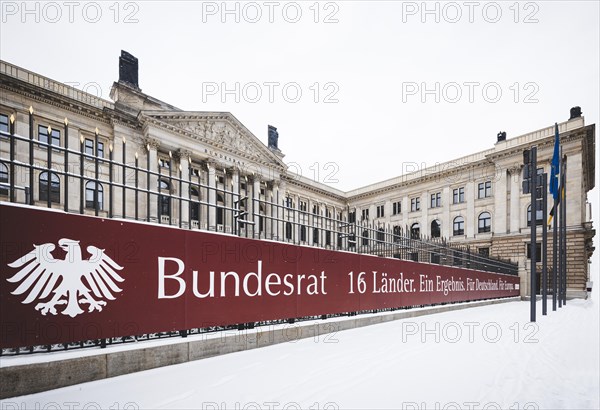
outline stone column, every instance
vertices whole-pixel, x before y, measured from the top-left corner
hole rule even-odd
[[[140,174],[140,185],[145,186],[150,192],[150,199],[149,197],[150,205],[149,209],[151,214],[146,215],[146,220],[156,222],[158,219],[158,200],[159,184],[158,177],[154,175],[150,175],[150,184],[148,187],[146,181],[148,180],[147,175]],[[158,140],[152,139],[147,139],[146,144],[147,151],[146,153],[149,158],[150,171],[156,173],[158,172],[158,153],[157,151],[160,144]],[[145,197],[144,202],[147,206],[148,195],[142,195]],[[148,163],[144,164],[140,163],[140,167],[146,167]]]
[[[520,229],[520,204],[521,186],[520,182],[521,180],[520,176],[521,172],[520,167],[516,167],[509,170],[510,186],[510,233],[518,233]]]
[[[231,226],[232,227],[231,232],[237,234],[240,226],[238,222],[239,218],[240,201],[240,190],[239,179],[240,177],[238,168],[233,167],[230,171],[231,177],[231,181],[230,188],[233,194],[231,195],[232,199],[231,207],[237,210],[231,212],[232,217],[232,221]]]
[[[402,200],[402,229],[405,230],[408,224],[408,218],[410,210],[410,203],[409,198],[405,196]]]
[[[444,187],[442,193],[442,204],[443,208],[441,224],[441,236],[445,238],[450,238],[452,231],[452,221],[450,215],[450,207],[452,202],[451,191],[450,187]]]
[[[429,196],[427,192],[423,192],[421,196],[421,217],[420,221],[421,227],[421,235],[426,236],[430,236],[430,227],[428,214],[429,204]]]
[[[253,184],[251,200],[252,204],[252,212],[254,220],[254,237],[258,237],[260,232],[260,205],[259,201],[260,197],[260,186],[261,180],[259,175],[254,175],[253,180]]]
[[[307,215],[308,215],[306,219],[306,239],[307,245],[312,246],[313,244],[313,234],[314,222],[313,205],[315,205],[311,199],[308,199],[307,204]]]
[[[492,231],[497,234],[503,234],[507,233],[507,208],[508,186],[507,181],[508,175],[505,169],[498,167],[496,175],[497,176],[494,189],[494,210]]]
[[[208,192],[208,220],[207,224],[208,230],[212,231],[216,231],[216,206],[217,202],[216,189],[216,171],[215,166],[217,165],[213,162],[209,162],[207,165],[208,171],[207,175],[208,180],[207,183],[209,187]]]
[[[190,196],[189,192],[190,192],[189,184],[184,181],[189,181],[190,176],[189,173],[189,164],[190,152],[181,150],[176,155],[179,159],[179,164],[181,168],[181,177],[184,182],[181,185],[181,192],[178,191],[178,195],[184,199],[180,199],[181,203],[181,215],[177,216],[180,218],[182,227],[189,227],[189,218],[190,202],[185,200],[185,199],[189,200]],[[176,186],[179,186],[178,182]]]
[[[467,205],[466,213],[465,218],[465,233],[467,238],[473,238],[475,234],[476,230],[475,228],[478,224],[477,219],[475,213],[475,181],[468,181],[465,188],[465,193]]]

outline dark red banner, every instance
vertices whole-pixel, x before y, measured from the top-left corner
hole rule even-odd
[[[1,243],[0,262],[0,348],[41,345],[270,320],[447,302],[518,296],[519,277],[472,270],[257,240],[207,232],[186,230],[144,223],[77,215],[44,209],[0,204]]]

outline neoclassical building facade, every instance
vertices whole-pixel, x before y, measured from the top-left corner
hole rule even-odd
[[[133,218],[191,229],[200,229],[333,248],[377,243],[379,226],[390,232],[409,231],[412,235],[445,239],[451,243],[463,244],[478,254],[495,256],[518,263],[522,294],[528,294],[528,249],[531,216],[530,197],[522,192],[524,148],[538,147],[538,172],[549,173],[554,141],[554,125],[508,139],[500,133],[495,144],[487,150],[346,192],[290,172],[278,147],[277,129],[269,127],[269,142],[266,146],[231,113],[185,111],[143,93],[137,82],[137,59],[124,52],[120,60],[120,79],[112,85],[109,102],[4,61],[0,62],[0,157],[0,200],[31,204],[104,217]],[[588,193],[595,185],[595,125],[586,125],[579,111],[573,109],[569,120],[559,123],[560,139],[568,165],[567,236],[568,296],[585,297],[594,237]],[[350,232],[348,227],[357,223],[372,227],[375,231]],[[29,169],[6,165],[11,156],[24,164],[34,164]],[[7,135],[12,132],[19,137],[11,153]],[[540,210],[535,216],[540,222],[546,219]]]

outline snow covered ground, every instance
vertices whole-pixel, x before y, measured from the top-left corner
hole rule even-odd
[[[109,408],[114,409],[135,408],[274,409],[400,408],[409,409],[600,409],[600,354],[598,293],[590,299],[569,301],[566,307],[552,313],[550,302],[548,316],[541,316],[541,301],[538,302],[538,322],[529,324],[529,302],[513,302],[403,320],[202,360],[1,401],[1,409],[33,408],[46,409]]]

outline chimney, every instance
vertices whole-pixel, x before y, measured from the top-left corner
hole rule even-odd
[[[139,90],[138,77],[138,59],[132,55],[125,51],[121,50],[121,55],[119,59],[119,82],[127,84]]]
[[[581,108],[578,106],[574,107],[573,106],[570,110],[570,116],[569,120],[581,117],[582,113]]]
[[[497,142],[501,142],[506,140],[506,132],[502,131],[497,134]]]
[[[278,135],[277,128],[273,126],[269,125],[268,126],[268,147],[275,150],[278,150]]]

